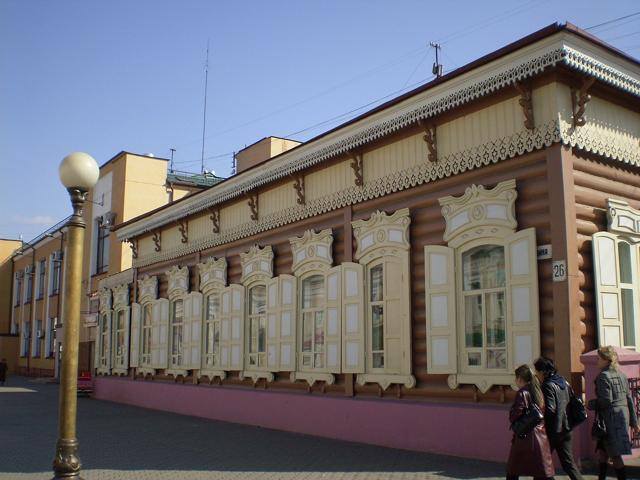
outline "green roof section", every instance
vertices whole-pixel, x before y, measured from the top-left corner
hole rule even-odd
[[[214,173],[206,171],[204,173],[198,174],[174,170],[170,170],[167,175],[167,183],[172,184],[179,184],[203,188],[207,188],[222,182],[225,178],[217,176]]]

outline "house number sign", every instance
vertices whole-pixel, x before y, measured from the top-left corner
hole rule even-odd
[[[566,260],[552,261],[552,277],[554,282],[559,282],[567,280],[567,273]]]

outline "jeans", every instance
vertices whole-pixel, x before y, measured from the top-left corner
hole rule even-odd
[[[570,431],[566,432],[556,433],[547,432],[552,454],[555,449],[563,469],[571,480],[582,480],[582,476],[575,463],[572,450],[572,436]]]

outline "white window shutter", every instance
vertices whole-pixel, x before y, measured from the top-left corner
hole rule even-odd
[[[99,313],[98,318],[96,340],[94,344],[94,370],[101,367],[101,360],[100,356],[102,337],[101,333],[102,331],[103,319],[103,315]]]
[[[279,318],[280,336],[280,348],[279,355],[280,371],[295,371],[296,367],[296,356],[297,302],[297,281],[296,277],[289,275],[282,275],[278,277],[280,282],[279,286],[280,314]]]
[[[347,262],[342,264],[342,307],[343,329],[342,364],[342,372],[347,373],[365,373],[365,337],[364,314],[364,295],[363,266],[356,263]]]
[[[168,344],[169,322],[169,307],[170,305],[169,300],[163,298],[158,300],[160,307],[159,329],[158,364],[153,367],[164,369],[168,368]]]
[[[425,298],[426,320],[427,354],[427,372],[433,374],[457,374],[456,298],[456,288],[454,262],[455,251],[452,247],[434,246],[424,246],[425,274]]]
[[[267,369],[270,371],[279,371],[279,354],[280,344],[279,339],[280,335],[279,320],[280,311],[279,292],[279,277],[275,277],[267,281],[266,285],[267,295],[267,307],[266,311],[267,331],[266,345],[267,361]]]
[[[221,302],[220,323],[221,327],[220,338],[220,365],[223,369],[228,370],[230,369],[230,356],[231,322],[231,301],[232,293],[230,287],[225,287],[221,293]]]
[[[229,370],[242,370],[244,359],[244,327],[245,297],[245,286],[234,284],[229,287],[231,293],[230,304],[230,328],[229,351],[230,358],[229,365]]]
[[[152,319],[151,342],[151,364],[155,369],[160,363],[160,339],[161,309],[161,305],[159,300],[157,300],[152,303]]]
[[[123,356],[123,361],[124,369],[128,369],[129,365],[129,347],[130,333],[131,311],[131,307],[126,307],[124,310],[124,333]]]
[[[191,331],[190,336],[191,342],[190,349],[190,357],[187,361],[189,365],[188,369],[200,369],[201,364],[202,342],[202,334],[203,300],[203,294],[199,292],[193,292],[189,294],[189,300],[192,305],[191,309],[192,317],[190,325]]]
[[[342,271],[341,266],[337,266],[330,269],[327,273],[325,278],[326,298],[325,314],[326,318],[325,344],[326,352],[326,365],[328,372],[337,374],[341,372],[342,356],[341,345],[342,347],[342,310],[341,306],[342,288]]]
[[[505,262],[507,285],[507,334],[510,330],[511,341],[510,345],[512,350],[509,354],[512,370],[523,364],[531,364],[540,354],[540,337],[537,258],[535,228],[528,228],[505,238]]]
[[[182,297],[183,305],[183,332],[182,343],[183,351],[181,364],[175,366],[181,368],[188,369],[190,368],[192,339],[191,338],[191,327],[193,319],[193,304],[189,295]],[[169,336],[172,336],[171,332]]]
[[[141,312],[142,312],[141,304],[136,303],[132,303],[131,310],[131,326],[130,349],[129,365],[132,367],[139,367],[140,345]]]
[[[617,236],[608,232],[597,232],[592,237],[593,265],[594,265],[597,315],[598,325],[598,346],[623,346],[622,312],[620,280],[617,240]]]
[[[112,347],[111,349],[112,343],[112,312],[108,312],[106,315],[107,328],[106,337],[105,342],[106,340],[105,350],[106,364],[105,369],[110,370],[112,365]]]

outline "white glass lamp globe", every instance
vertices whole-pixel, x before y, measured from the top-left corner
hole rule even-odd
[[[99,177],[99,168],[95,159],[86,153],[82,152],[75,152],[66,156],[62,161],[59,167],[59,172],[60,180],[66,188],[77,188],[83,191],[87,191],[92,188],[96,184]]]

